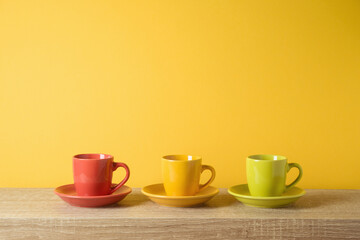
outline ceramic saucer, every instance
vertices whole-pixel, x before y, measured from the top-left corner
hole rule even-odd
[[[133,190],[129,187],[124,185],[116,191],[110,195],[94,196],[77,196],[75,190],[74,184],[70,184],[68,185],[64,185],[56,188],[54,191],[61,199],[73,206],[84,207],[99,207],[108,205],[113,204],[120,201],[128,195]]]
[[[251,196],[249,192],[247,184],[242,184],[234,186],[228,189],[228,192],[241,202],[246,205],[258,207],[268,208],[272,208],[281,207],[289,204],[294,202],[306,193],[304,190],[297,187],[293,187],[285,192],[280,196],[272,197],[259,197]]]
[[[145,187],[141,190],[143,194],[147,196],[153,201],[160,205],[172,207],[188,207],[202,204],[209,200],[216,195],[219,191],[217,188],[210,186],[199,192],[193,196],[167,196],[164,189],[163,184],[154,184]]]

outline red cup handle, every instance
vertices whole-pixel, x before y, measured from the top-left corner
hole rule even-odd
[[[110,194],[111,194],[117,190],[125,184],[128,180],[130,176],[130,171],[128,167],[125,163],[115,162],[113,162],[113,171],[115,171],[118,167],[122,167],[124,168],[126,172],[126,176],[125,177],[120,183],[115,186],[111,188]]]

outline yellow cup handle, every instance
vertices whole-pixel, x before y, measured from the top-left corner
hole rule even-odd
[[[298,168],[299,172],[299,174],[297,178],[290,184],[286,186],[286,190],[287,190],[293,187],[294,185],[295,187],[295,184],[299,182],[299,181],[302,177],[303,173],[302,168],[299,164],[295,163],[289,163],[288,166],[287,172],[289,172],[291,168],[295,167]]]
[[[211,178],[204,184],[200,184],[199,191],[201,191],[210,185],[213,181],[215,177],[215,170],[212,166],[206,165],[202,165],[201,173],[206,170],[210,170],[212,175],[211,174]]]

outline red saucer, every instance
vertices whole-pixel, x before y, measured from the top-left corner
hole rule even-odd
[[[82,207],[99,207],[108,205],[113,204],[120,201],[126,197],[133,190],[129,187],[124,185],[116,191],[110,195],[94,196],[77,196],[76,193],[74,184],[70,184],[68,185],[64,185],[56,188],[54,191],[61,199],[73,206]]]

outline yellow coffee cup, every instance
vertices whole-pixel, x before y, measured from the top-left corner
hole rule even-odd
[[[215,169],[208,165],[202,165],[202,159],[200,156],[184,155],[168,155],[163,157],[162,158],[162,170],[163,182],[166,193],[169,196],[190,196],[195,194],[209,186],[213,181],[215,177]],[[205,170],[210,170],[212,175],[208,181],[204,184],[200,184],[200,174]]]

